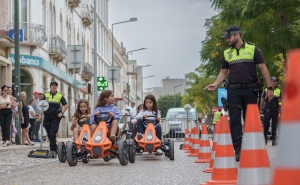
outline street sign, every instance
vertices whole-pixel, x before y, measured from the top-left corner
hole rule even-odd
[[[223,97],[227,99],[227,90],[224,88],[218,88],[218,98],[217,96],[218,102],[218,107],[222,107],[223,105],[221,101],[222,96]]]
[[[70,69],[74,69],[76,63],[76,69],[85,67],[84,66],[84,46],[82,45],[68,45],[67,48],[67,60],[66,58],[67,64],[67,68]]]
[[[46,111],[49,107],[49,103],[45,100],[41,100],[40,102],[39,100],[38,106],[39,110]]]
[[[12,30],[9,30],[7,34],[8,34],[8,38],[9,37],[14,40],[15,40],[15,33],[14,29],[10,29]],[[21,29],[19,31],[19,40],[20,42],[24,41],[24,31],[25,30]]]
[[[105,79],[104,77],[97,77],[97,85],[98,91],[103,91],[107,86],[108,88],[108,83]]]
[[[119,83],[120,81],[120,67],[116,66],[108,66],[107,69],[107,74],[108,82],[111,83],[112,83],[112,79],[114,83]]]
[[[184,111],[188,111],[193,107],[189,104],[185,104],[183,108],[186,110]]]

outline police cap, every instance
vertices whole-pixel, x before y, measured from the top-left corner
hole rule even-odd
[[[54,84],[56,84],[58,87],[58,83],[55,81],[51,81],[50,86]]]
[[[234,34],[234,35],[238,33],[241,34],[242,33],[240,28],[236,26],[232,26],[228,28],[227,28],[225,32],[225,35],[222,36],[221,39],[225,39],[229,37]]]

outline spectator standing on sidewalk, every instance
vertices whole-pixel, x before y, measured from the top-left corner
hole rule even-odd
[[[12,118],[12,112],[11,108],[13,108],[13,102],[7,92],[8,92],[8,86],[4,85],[1,88],[2,94],[1,92],[0,101],[0,120],[2,135],[3,146],[5,147],[9,145],[10,145],[10,126]]]
[[[13,111],[12,118],[12,119],[10,127],[10,136],[11,142],[9,143],[14,144],[16,143],[13,140],[13,133],[17,133],[17,130],[15,126],[15,119],[17,118],[18,108],[19,103],[18,103],[16,98],[12,95],[13,91],[12,92],[12,87],[8,87],[8,94],[12,99],[13,100],[14,108],[12,108],[12,113]]]
[[[26,93],[25,92],[21,92],[20,94],[20,98],[21,116],[21,120],[22,136],[21,140],[22,140],[21,144],[24,145],[34,145],[34,143],[32,143],[29,137],[29,133],[28,135],[29,129],[28,130],[29,122],[29,110],[28,105],[25,104],[26,97]],[[27,143],[25,143],[25,138],[27,141]]]
[[[33,107],[34,107],[35,103],[35,101],[32,97],[31,100],[30,98],[28,102],[29,114],[29,122],[31,127],[29,129],[29,136],[31,139],[29,140],[34,141],[33,136],[33,134],[34,136],[33,131],[35,128],[36,123],[38,122],[40,117],[36,115],[36,113]]]
[[[36,142],[40,142],[39,136],[39,132],[41,121],[41,111],[38,106],[39,100],[40,102],[39,98],[41,93],[37,91],[36,90],[33,94],[34,98],[33,97],[34,103],[34,105],[32,106],[34,110],[36,116],[38,117],[36,122],[33,126],[32,132],[32,136],[31,136],[35,143]]]

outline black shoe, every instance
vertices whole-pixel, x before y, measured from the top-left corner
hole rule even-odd
[[[272,146],[276,146],[277,144],[277,143],[274,139],[272,142]]]
[[[237,154],[235,157],[237,162],[240,161],[240,154]]]

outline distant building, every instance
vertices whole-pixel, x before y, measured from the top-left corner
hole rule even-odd
[[[144,97],[149,94],[153,94],[156,98],[157,99],[159,99],[160,96],[169,95],[173,95],[178,93],[183,94],[185,89],[187,88],[186,81],[187,83],[187,79],[172,79],[166,78],[168,79],[162,79],[161,82],[162,87],[153,87],[152,89],[148,89],[148,91],[146,92],[144,92]]]

